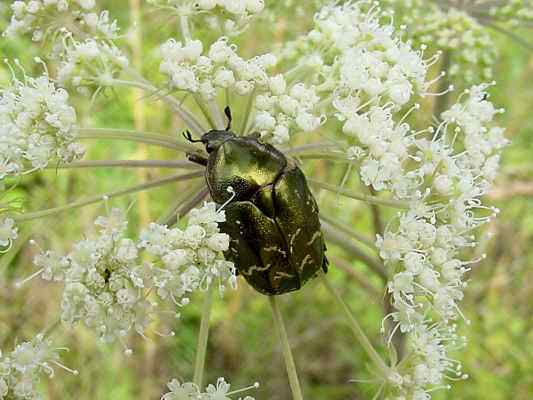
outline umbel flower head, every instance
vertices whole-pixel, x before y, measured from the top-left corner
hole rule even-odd
[[[395,311],[385,318],[394,320],[394,328],[387,338],[388,345],[398,330],[408,335],[408,358],[385,377],[387,393],[395,399],[429,399],[435,389],[447,387],[446,379],[465,379],[460,362],[451,358],[450,353],[464,344],[464,339],[456,334],[456,320],[463,317],[459,307],[466,284],[463,277],[477,260],[468,258],[466,250],[476,246],[474,231],[493,217],[498,211],[482,204],[481,197],[486,194],[495,176],[501,151],[508,141],[503,137],[504,130],[492,124],[494,117],[503,111],[495,108],[488,99],[488,85],[475,86],[463,93],[456,104],[440,116],[442,122],[422,130],[412,129],[408,118],[419,109],[418,99],[446,94],[454,89],[450,87],[442,93],[429,93],[429,87],[444,75],[432,81],[427,78],[429,69],[439,57],[424,58],[425,45],[416,51],[410,42],[404,42],[391,23],[383,24],[382,19],[391,18],[374,3],[362,2],[349,2],[342,5],[335,4],[326,6],[315,15],[315,25],[310,32],[289,45],[282,52],[283,57],[301,63],[298,67],[315,86],[317,94],[331,99],[329,106],[345,137],[337,145],[358,168],[361,182],[377,191],[388,191],[396,199],[403,201],[406,209],[393,217],[382,235],[378,235],[376,245],[385,264],[394,274],[387,287]]]
[[[61,63],[57,72],[57,80],[60,85],[67,88],[73,88],[78,92],[87,96],[92,91],[96,91],[100,88],[104,88],[112,86],[115,78],[129,65],[129,59],[112,43],[107,43],[103,41],[98,41],[94,39],[89,39],[79,42],[72,38],[64,40],[67,44],[61,57]]]
[[[126,237],[127,220],[125,214],[119,209],[111,209],[106,216],[99,217],[94,221],[100,232],[96,238],[83,240],[75,244],[72,251],[64,257],[52,251],[45,251],[35,257],[34,262],[42,279],[64,282],[65,286],[61,303],[62,314],[61,318],[64,324],[71,326],[81,322],[99,334],[102,340],[108,342],[123,338],[132,330],[143,336],[155,314],[188,304],[190,294],[198,290],[205,290],[215,283],[222,293],[227,285],[236,288],[235,268],[232,263],[225,260],[223,256],[229,245],[229,237],[219,232],[218,223],[225,220],[224,211],[217,211],[215,203],[206,203],[202,208],[191,211],[187,227],[183,230],[153,223],[146,229],[142,231],[137,241]],[[140,250],[150,255],[150,261],[141,261]],[[149,296],[154,293],[162,302],[158,303]]]
[[[217,101],[222,93],[234,101],[243,100],[247,109],[241,134],[246,135],[255,129],[264,140],[276,144],[288,143],[293,133],[317,130],[324,125],[335,150],[331,153],[355,170],[363,185],[392,197],[388,202],[400,208],[376,239],[375,246],[391,277],[386,289],[394,310],[384,318],[393,322],[387,342],[399,331],[407,335],[408,357],[397,365],[386,365],[374,349],[382,382],[387,398],[399,400],[428,400],[434,390],[446,387],[446,380],[467,377],[450,353],[465,343],[456,333],[467,273],[476,260],[467,251],[476,245],[475,230],[495,216],[497,210],[484,206],[481,198],[487,192],[495,176],[502,148],[507,144],[501,129],[492,122],[499,112],[489,100],[488,85],[475,86],[460,95],[455,106],[435,117],[434,125],[414,129],[411,116],[431,102],[426,98],[451,93],[452,85],[439,93],[430,93],[430,86],[444,76],[429,80],[428,73],[440,57],[424,55],[427,47],[404,40],[404,28],[395,31],[390,14],[382,11],[378,2],[354,1],[328,3],[315,16],[313,30],[284,47],[277,58],[270,53],[246,59],[240,56],[237,48],[225,35],[207,44],[190,34],[195,21],[211,21],[227,35],[238,33],[252,15],[264,8],[261,0],[224,1],[160,0],[152,2],[176,11],[182,35],[180,40],[170,39],[161,46],[160,72],[167,78],[166,88],[158,88],[143,78],[119,83],[160,93],[197,135],[205,131],[184,102],[177,102],[170,92],[178,90],[194,100],[211,128],[225,127]],[[126,215],[116,208],[94,221],[99,233],[76,243],[65,257],[52,251],[41,252],[34,260],[43,279],[63,282],[62,320],[68,327],[81,323],[97,333],[105,341],[120,341],[133,330],[143,337],[154,315],[185,306],[194,292],[217,285],[221,292],[236,285],[235,266],[223,258],[231,239],[219,231],[218,225],[226,216],[213,202],[191,212],[187,223],[174,228],[152,222],[136,238],[128,237]],[[29,80],[1,93],[0,122],[7,121],[9,129],[2,136],[13,142],[0,148],[5,177],[44,167],[51,160],[69,161],[77,157],[76,148],[67,151],[73,143],[75,116],[68,107],[66,91],[56,88],[46,75],[43,80]],[[112,43],[114,29],[111,23],[108,35],[68,33],[67,46],[62,47],[58,80],[67,88],[75,87],[81,93],[117,84],[116,76],[127,66],[127,60]],[[67,13],[88,26],[98,26],[99,18],[86,21],[85,11],[95,7],[92,1],[63,2],[59,1],[16,1],[14,31],[20,20],[21,32],[33,32],[34,40],[41,40],[40,6]],[[162,400],[191,399],[230,399],[235,393],[223,379],[205,389],[173,380]],[[13,222],[5,219],[2,239],[9,245],[16,234]],[[283,62],[291,63],[291,70],[284,74],[271,71],[281,69]],[[160,143],[176,144],[161,138]]]
[[[46,73],[38,78],[25,77],[23,82],[13,78],[11,86],[6,89],[0,89],[0,180],[8,176],[16,176],[44,168],[52,161],[67,163],[82,157],[84,153],[84,148],[76,142],[76,113],[74,109],[69,103],[69,95],[67,91],[57,87]]]
[[[33,42],[41,42],[51,38],[54,43],[60,34],[74,34],[108,40],[112,40],[118,37],[118,29],[116,21],[111,20],[107,11],[98,12],[96,8],[96,0],[17,0],[12,2],[11,7],[13,13],[10,23],[3,34],[9,38],[20,34],[31,34]]]
[[[198,27],[206,27],[210,30],[229,36],[235,36],[246,30],[253,18],[260,13],[265,7],[264,0],[147,0],[153,5],[166,8],[164,10],[173,9],[175,13],[181,17],[187,17],[195,15],[199,16],[201,21]]]
[[[38,400],[43,398],[37,390],[37,386],[42,376],[47,376],[51,378],[54,376],[54,368],[59,367],[77,375],[77,371],[69,369],[60,363],[59,350],[65,350],[53,348],[51,340],[45,338],[44,334],[39,334],[31,341],[21,343],[15,346],[14,350],[8,353],[3,353],[0,349],[0,400]]]
[[[476,9],[476,2],[450,3],[440,2],[429,2],[418,0],[389,0],[384,2],[398,8],[402,24],[404,23],[415,45],[426,44],[431,47],[431,51],[444,51],[443,63],[447,64],[448,72],[456,84],[461,83],[470,85],[479,80],[489,80],[494,78],[492,69],[497,57],[497,47],[488,30],[476,17],[486,13],[487,5],[479,4],[480,9]],[[473,9],[469,10],[470,5]]]
[[[277,144],[288,142],[290,130],[296,128],[308,133],[321,125],[321,118],[316,113],[316,108],[319,98],[315,93],[314,87],[308,87],[300,82],[288,83],[282,73],[273,76],[268,73],[277,63],[276,57],[269,53],[246,60],[240,57],[237,52],[237,46],[229,43],[227,37],[222,37],[212,44],[205,55],[202,42],[198,40],[189,40],[184,43],[170,39],[160,47],[163,60],[160,65],[160,72],[168,76],[168,86],[173,89],[201,95],[206,101],[212,101],[220,90],[227,90],[240,96],[255,96],[255,118],[251,126],[244,127],[259,132],[264,140]]]

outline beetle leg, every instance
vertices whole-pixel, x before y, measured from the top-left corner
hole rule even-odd
[[[191,132],[188,130],[182,133],[182,134],[186,140],[187,140],[192,143],[202,143],[202,139],[198,140],[193,139]]]
[[[186,155],[188,160],[195,163],[205,166],[207,166],[208,162],[208,158],[200,154],[196,153],[187,153]]]
[[[230,131],[232,122],[232,117],[231,110],[229,106],[226,106],[224,110],[224,112],[228,120],[228,124],[226,128],[226,131]]]

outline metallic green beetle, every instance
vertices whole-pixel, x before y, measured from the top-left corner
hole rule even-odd
[[[320,268],[327,272],[326,249],[318,215],[318,206],[308,186],[304,175],[293,160],[288,158],[273,146],[262,142],[255,136],[240,137],[231,132],[231,111],[226,107],[229,123],[226,130],[213,130],[203,135],[200,140],[193,140],[189,132],[185,137],[192,142],[200,142],[205,145],[208,157],[195,153],[186,154],[190,160],[207,167],[205,175],[212,199],[219,204],[225,204],[226,221],[219,228],[230,236],[230,248],[225,254],[227,259],[233,261],[239,274],[243,275],[250,285],[265,295],[277,295],[300,289],[303,284],[315,275]]]

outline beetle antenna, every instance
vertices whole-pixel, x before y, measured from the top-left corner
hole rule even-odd
[[[190,131],[188,130],[182,133],[182,134],[186,140],[187,140],[192,143],[195,143],[202,142],[202,140],[196,140],[192,138],[192,135]]]
[[[219,212],[223,210],[236,196],[236,193],[233,187],[232,186],[228,186],[226,190],[227,192],[231,194],[230,198],[223,204],[218,208],[217,212]]]
[[[228,124],[226,128],[226,131],[228,131],[231,129],[232,117],[231,110],[229,106],[226,106],[224,110],[224,112],[226,116],[228,119]]]

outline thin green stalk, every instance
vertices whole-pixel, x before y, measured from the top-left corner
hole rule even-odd
[[[47,166],[47,169],[70,169],[93,168],[111,167],[134,168],[167,168],[178,169],[197,170],[199,169],[198,165],[186,160],[89,160],[57,165],[58,166],[52,165]]]
[[[324,273],[320,270],[319,277],[326,288],[333,297],[338,305],[343,311],[348,320],[350,327],[356,338],[374,364],[382,373],[383,377],[387,378],[391,376],[392,372],[381,357],[374,348],[348,306],[333,287]]]
[[[311,144],[308,144],[290,148],[283,149],[284,153],[289,154],[295,154],[305,152],[311,150],[322,150],[326,148],[338,148],[338,145],[329,143],[315,143]],[[332,153],[335,154],[337,153]]]
[[[210,111],[206,105],[202,100],[199,95],[195,94],[194,93],[193,97],[196,103],[200,109],[205,118],[212,129],[216,129],[217,128],[217,124],[216,123],[212,117]]]
[[[276,296],[269,296],[269,299],[273,314],[275,327],[280,338],[285,363],[293,398],[293,400],[303,400],[303,397],[300,385],[294,360],[292,354],[288,338],[282,316],[279,307]]]
[[[242,135],[247,135],[248,131],[248,129],[252,115],[252,111],[255,99],[256,89],[254,88],[250,94],[248,96],[246,107],[244,115],[245,117],[243,120],[240,133]]]
[[[317,159],[324,160],[334,160],[349,163],[353,163],[353,160],[348,159],[344,153],[334,152],[313,152],[315,153],[309,152],[311,153],[307,153],[299,154],[297,157],[301,159],[309,159],[313,160]]]
[[[214,288],[215,284],[211,284],[206,294],[203,306],[199,336],[198,337],[197,349],[193,381],[198,387],[202,388],[207,349],[209,330],[209,324],[213,301]]]
[[[342,232],[338,229],[330,225],[326,222],[323,222],[322,226],[322,230],[327,240],[337,244],[338,245],[353,256],[365,263],[369,269],[376,273],[384,282],[388,282],[388,276],[387,271],[379,258],[370,256],[359,248],[353,241],[351,237]]]
[[[60,325],[62,320],[58,319],[44,331],[43,334],[45,338],[49,338],[53,333]]]
[[[203,176],[203,171],[199,171],[186,174],[181,174],[173,175],[129,188],[89,197],[89,198],[77,201],[61,206],[49,209],[18,215],[11,217],[17,222],[22,222],[46,217],[54,215],[73,209],[101,202],[106,198],[113,198],[139,192],[145,190],[162,186],[174,182],[188,180],[201,177]]]
[[[189,25],[188,17],[185,15],[181,15],[180,18],[180,26],[183,38],[186,40],[184,41],[190,41],[192,38]]]
[[[212,114],[216,125],[216,128],[220,130],[224,130],[225,129],[227,125],[224,121],[224,117],[223,117],[219,106],[215,100],[214,99],[210,99],[207,103],[211,116]]]
[[[157,88],[144,78],[140,78],[141,80],[137,81],[119,80],[117,79],[113,80],[113,84],[131,87],[136,87],[148,92],[152,95],[155,95],[172,107],[172,108],[185,123],[190,130],[198,136],[200,136],[207,131],[197,120],[192,113],[187,110],[182,104],[171,95],[162,93],[162,89]]]
[[[175,140],[168,136],[159,134],[141,132],[130,130],[117,129],[99,128],[78,128],[78,137],[82,139],[88,139],[125,140],[149,144],[181,151],[193,151],[197,150],[195,147],[189,144]]]
[[[345,224],[334,219],[322,213],[320,215],[320,219],[331,225],[336,228],[358,241],[364,244],[375,252],[376,250],[375,242],[368,237],[355,231]]]
[[[19,252],[22,248],[28,241],[32,237],[33,233],[29,231],[25,232],[16,239],[12,245],[12,246],[8,252],[4,254],[0,257],[0,278],[4,274],[8,274],[8,267],[14,259],[18,256]]]
[[[340,187],[311,179],[308,179],[308,182],[317,187],[351,198],[358,200],[364,201],[371,204],[375,204],[385,206],[402,209],[408,209],[409,207],[408,202],[404,201],[389,199],[383,199],[379,197],[368,195],[363,194],[346,189],[340,188]]]
[[[382,297],[382,289],[378,289],[375,284],[368,280],[366,275],[364,272],[362,273],[356,270],[351,263],[347,261],[343,258],[328,255],[328,258],[335,267],[340,269],[347,273],[353,280],[371,296],[369,300],[371,302],[379,303],[379,301]]]
[[[193,190],[187,192],[168,208],[166,212],[158,219],[158,223],[169,226],[175,225],[180,218],[186,215],[202,201],[209,193],[209,191],[204,182],[199,190],[196,186]]]

